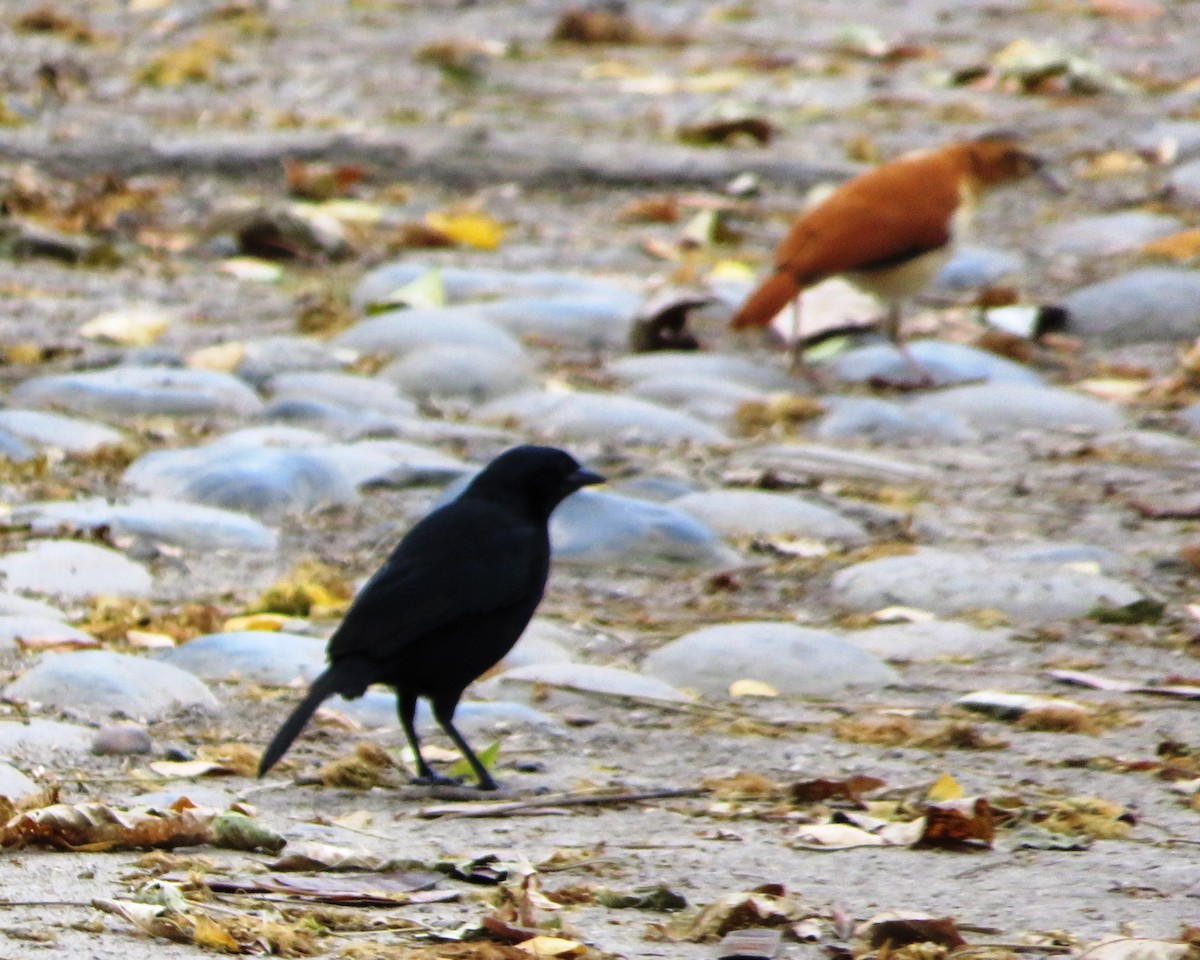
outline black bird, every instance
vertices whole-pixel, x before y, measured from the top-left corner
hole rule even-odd
[[[372,683],[384,683],[396,691],[399,720],[417,761],[418,783],[454,782],[433,772],[422,756],[413,722],[418,697],[428,697],[437,722],[467,759],[482,790],[496,790],[496,783],[453,724],[453,716],[464,689],[512,649],[543,597],[551,557],[547,522],[556,505],[579,488],[605,480],[560,449],[526,445],[507,450],[482,470],[456,499],[435,510],[413,526],[358,594],[328,644],[329,665],[273,738],[262,757],[258,773],[263,776],[285,752],[320,704],[334,693],[358,699]]]

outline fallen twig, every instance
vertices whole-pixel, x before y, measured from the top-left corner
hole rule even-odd
[[[423,808],[417,811],[417,816],[428,819],[443,817],[490,817],[532,814],[537,815],[549,808],[575,806],[604,806],[658,799],[701,796],[708,792],[705,788],[695,787],[691,788],[665,788],[642,791],[611,793],[577,793],[555,794],[507,802],[500,802],[461,804],[448,804]]]

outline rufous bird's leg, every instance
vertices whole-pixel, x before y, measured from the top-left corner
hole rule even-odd
[[[791,357],[789,365],[789,373],[803,377],[819,390],[826,390],[828,386],[823,375],[804,359],[804,353],[805,345],[800,333],[800,296],[798,295],[791,301],[792,311],[792,328]]]
[[[935,385],[934,378],[928,369],[914,356],[901,334],[901,309],[898,303],[892,302],[889,306],[883,325],[884,332],[900,353],[906,362],[918,376],[917,385],[931,387]]]

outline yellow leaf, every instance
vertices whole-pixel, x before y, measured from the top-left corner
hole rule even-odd
[[[1164,237],[1146,244],[1143,248],[1143,252],[1148,255],[1180,261],[1186,261],[1194,259],[1200,256],[1200,229],[1190,229]]]
[[[166,329],[171,319],[170,313],[151,306],[144,306],[105,312],[98,315],[81,326],[79,333],[85,338],[128,346],[146,346],[153,343]]]
[[[197,369],[221,372],[233,372],[243,360],[245,353],[245,345],[239,342],[228,342],[198,349],[189,354],[185,359],[186,366],[192,369]]]
[[[231,953],[240,953],[244,952],[240,943],[231,935],[229,931],[212,919],[203,914],[198,913],[193,916],[193,927],[192,934],[193,942],[198,946],[225,951]]]
[[[712,268],[709,274],[709,279],[715,281],[742,281],[749,282],[754,280],[756,276],[755,270],[748,264],[740,261],[730,260],[719,260]]]
[[[961,799],[964,795],[961,785],[949,773],[943,773],[931,787],[926,797],[926,801],[933,802]]]
[[[277,632],[282,630],[285,623],[291,617],[280,614],[266,613],[256,613],[227,619],[221,628],[225,632],[260,631]]]
[[[501,224],[484,214],[472,213],[448,213],[432,212],[426,215],[425,221],[427,225],[442,232],[460,244],[484,250],[495,250],[503,239],[504,229]]]
[[[740,679],[730,684],[729,693],[730,697],[775,697],[779,695],[778,689],[762,681],[751,679]]]
[[[579,942],[562,938],[547,936],[537,936],[517,944],[517,948],[536,957],[564,957],[568,958],[580,956],[586,952],[585,946]]]

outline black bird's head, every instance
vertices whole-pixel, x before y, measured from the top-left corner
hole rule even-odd
[[[562,500],[582,487],[604,482],[604,477],[583,467],[571,456],[561,449],[546,446],[522,445],[508,450],[498,456],[478,474],[465,491],[465,495],[481,495],[509,500],[518,499],[539,515],[547,517]]]

